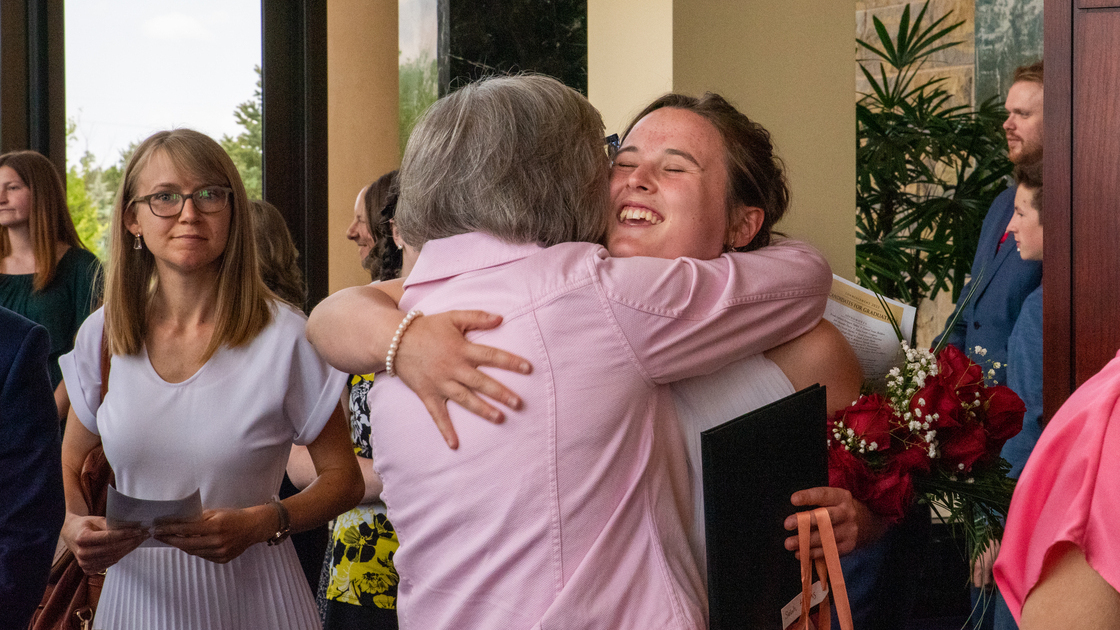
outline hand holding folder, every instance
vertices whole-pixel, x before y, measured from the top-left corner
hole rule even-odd
[[[828,485],[825,388],[816,385],[701,433],[701,442],[711,630],[737,628],[782,629],[781,609],[802,590],[800,562],[783,544],[787,535],[782,522],[797,510],[789,501],[794,491]]]

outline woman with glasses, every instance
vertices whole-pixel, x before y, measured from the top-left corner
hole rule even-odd
[[[62,536],[87,574],[108,570],[94,624],[97,628],[319,628],[318,614],[288,535],[321,524],[356,504],[361,495],[361,481],[338,403],[345,376],[329,368],[304,339],[304,316],[268,291],[258,271],[249,206],[241,179],[228,155],[212,139],[191,130],[157,132],[140,145],[126,167],[112,217],[105,306],[91,315],[79,332],[75,349],[60,360],[73,405],[62,448],[67,510]],[[87,516],[80,493],[79,474],[85,455],[100,443],[114,469],[119,493],[144,500],[174,500],[200,493],[202,517],[189,522],[157,523],[151,532],[137,528],[109,528],[105,518]],[[292,443],[307,445],[318,477],[305,491],[282,501],[275,499]],[[102,402],[100,392],[103,343],[111,358],[107,396]]]
[[[68,210],[62,179],[53,164],[45,156],[33,151],[17,151],[0,155],[0,305],[16,312],[47,328],[50,338],[49,370],[60,417],[64,419],[68,406],[64,388],[59,387],[62,376],[57,359],[72,348],[78,328],[100,300],[100,261],[81,243]]]

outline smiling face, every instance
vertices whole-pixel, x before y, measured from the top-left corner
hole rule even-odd
[[[1016,164],[1027,164],[1036,162],[1042,158],[1043,150],[1043,86],[1033,81],[1017,81],[1009,90],[1005,105],[1009,115],[1003,126],[1009,149],[1009,159]]]
[[[611,208],[613,214],[607,247],[613,256],[652,256],[664,258],[689,257],[707,259],[718,257],[728,244],[728,221],[727,198],[728,176],[723,142],[717,129],[701,115],[686,110],[667,107],[652,111],[633,126],[616,155],[611,177]]]
[[[1014,206],[1014,214],[1006,230],[1014,236],[1019,253],[1023,260],[1043,260],[1043,228],[1040,221],[1040,216],[1035,204],[1035,192],[1020,183],[1016,191]]]
[[[156,259],[157,267],[162,272],[166,270],[187,273],[202,269],[217,270],[229,236],[231,213],[228,203],[226,208],[214,213],[199,213],[193,199],[186,201],[180,214],[174,217],[163,218],[155,216],[145,202],[132,203],[124,216],[125,223],[131,233],[142,235],[144,244]],[[135,190],[136,197],[162,192],[189,194],[207,186],[226,184],[222,182],[198,181],[192,176],[180,172],[164,151],[157,149],[137,176]]]
[[[8,166],[1,166],[0,171],[0,226],[11,228],[28,225],[32,198],[30,189],[16,171]]]
[[[364,262],[374,246],[374,239],[370,231],[365,214],[365,197],[369,190],[368,186],[360,191],[355,202],[352,221],[347,230],[346,235],[348,239],[354,241],[359,251],[359,261]]]

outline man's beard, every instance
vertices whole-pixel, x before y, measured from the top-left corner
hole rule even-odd
[[[1043,154],[1043,148],[1041,143],[1036,144],[1024,142],[1020,137],[1020,148],[1016,155],[1009,152],[1009,158],[1011,162],[1017,165],[1028,165],[1041,161]]]

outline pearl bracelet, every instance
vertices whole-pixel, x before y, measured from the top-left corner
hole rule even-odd
[[[386,375],[392,377],[397,375],[394,369],[394,363],[397,351],[401,340],[405,332],[412,322],[418,317],[424,314],[418,310],[410,310],[399,325],[389,347],[385,362]]]

